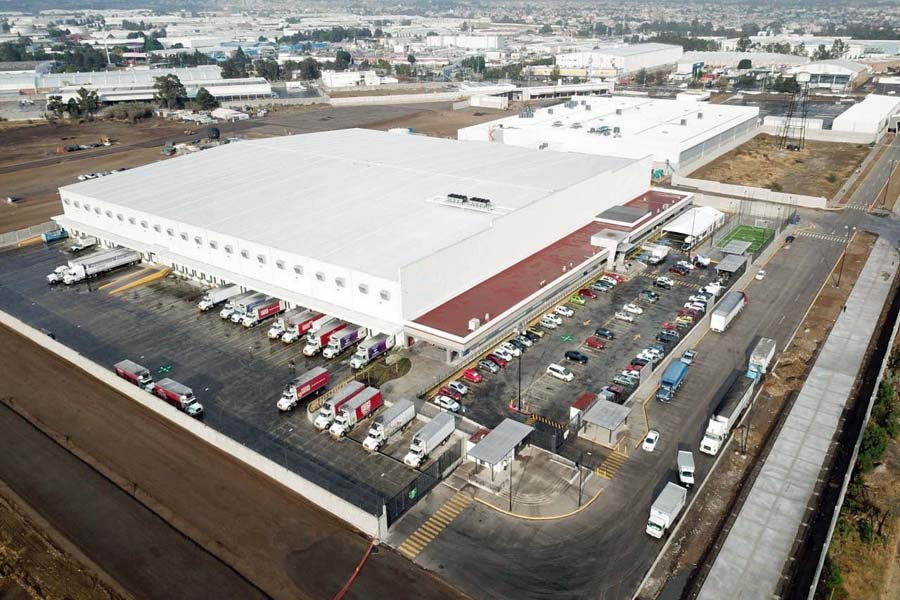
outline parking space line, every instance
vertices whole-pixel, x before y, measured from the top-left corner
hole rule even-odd
[[[398,550],[411,561],[429,544],[467,507],[472,503],[472,498],[462,492],[458,492],[451,497],[427,520],[423,523],[399,545]]]

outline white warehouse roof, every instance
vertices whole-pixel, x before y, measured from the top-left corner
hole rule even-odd
[[[863,101],[852,106],[836,117],[833,121],[832,129],[838,131],[873,134],[877,134],[887,127],[888,119],[900,112],[900,99],[896,96],[869,94]]]
[[[401,136],[361,128],[239,142],[61,188],[65,197],[80,197],[108,203],[396,281],[400,268],[491,228],[498,218],[592,177],[632,164],[631,159],[563,153],[542,153],[515,147],[461,142],[413,135]],[[491,199],[494,213],[446,204],[446,196],[453,193]]]
[[[513,116],[458,130],[458,139],[501,142],[505,144],[567,152],[580,152],[638,159],[652,154],[656,162],[677,165],[682,153],[736,127],[755,127],[759,108],[751,107],[623,96],[579,98],[573,108],[563,104],[535,110],[532,118]],[[608,130],[605,134],[598,132],[602,128]]]
[[[795,67],[790,69],[788,72],[794,74],[802,72],[807,72],[812,74],[831,75],[848,75],[853,76],[866,71],[871,70],[871,68],[864,64],[852,61],[841,59],[836,59],[832,60],[828,60],[812,62],[802,66]]]

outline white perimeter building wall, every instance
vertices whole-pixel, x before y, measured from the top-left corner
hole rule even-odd
[[[556,65],[561,69],[565,68],[584,69],[614,69],[622,73],[632,73],[645,69],[653,69],[676,64],[684,53],[682,47],[673,45],[661,44],[637,44],[626,46],[560,54],[556,55]]]

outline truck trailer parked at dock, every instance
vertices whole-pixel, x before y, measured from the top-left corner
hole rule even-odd
[[[360,422],[372,415],[383,403],[382,394],[377,388],[367,387],[348,401],[340,408],[336,417],[329,429],[330,436],[337,438],[341,438],[347,434]]]
[[[220,304],[240,294],[240,286],[236,285],[228,285],[208,290],[197,304],[200,311],[208,311]]]
[[[348,348],[364,339],[368,334],[367,328],[356,325],[348,325],[347,327],[330,336],[327,346],[324,348],[323,353],[324,358],[329,359],[336,357]]]
[[[415,417],[416,413],[414,404],[409,399],[401,399],[388,408],[380,415],[375,418],[366,438],[363,442],[363,447],[370,452],[376,451],[385,445],[390,437],[396,433],[406,428]]]
[[[119,268],[141,263],[141,253],[125,248],[118,248],[109,253],[95,254],[84,261],[80,262],[69,268],[63,276],[63,284],[69,285],[104,274]]]
[[[380,334],[362,341],[350,361],[351,368],[359,370],[394,347],[395,340],[393,335]]]
[[[329,429],[341,407],[354,396],[364,390],[366,386],[362,383],[354,380],[349,382],[337,391],[322,404],[313,422],[314,427],[321,432]]]
[[[328,370],[322,367],[316,367],[292,380],[286,387],[277,403],[278,410],[284,412],[292,410],[302,400],[313,395],[321,393],[328,384],[330,376]]]
[[[730,325],[734,319],[743,309],[746,305],[748,301],[745,293],[741,291],[731,291],[726,294],[720,303],[712,312],[710,320],[710,330],[718,332],[724,332]]]
[[[451,413],[443,412],[437,415],[420,430],[412,439],[409,451],[404,458],[404,463],[410,467],[417,468],[424,464],[436,447],[444,443],[452,434],[455,429],[455,419]]]

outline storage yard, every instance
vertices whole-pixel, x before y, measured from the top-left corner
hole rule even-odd
[[[857,168],[870,150],[869,145],[825,142],[806,140],[804,147],[799,153],[778,148],[776,137],[760,134],[737,148],[723,155],[691,174],[689,177],[724,183],[766,188],[780,192],[832,198],[848,178]]]

